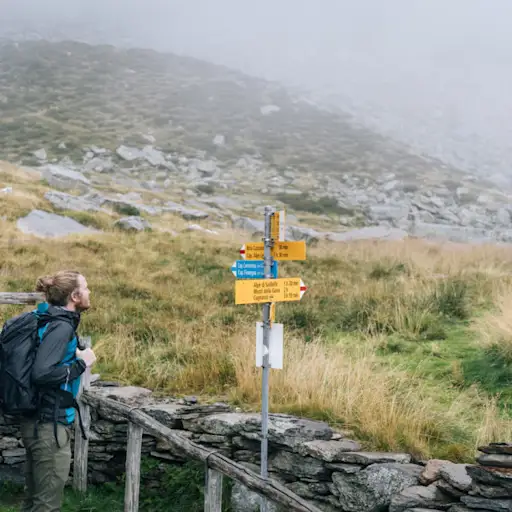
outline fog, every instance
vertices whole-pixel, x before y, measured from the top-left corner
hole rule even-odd
[[[153,48],[199,57],[253,74],[310,90],[356,116],[359,120],[416,148],[473,171],[487,175],[498,174],[512,176],[512,2],[508,0],[264,0],[7,0],[0,0],[0,34],[65,38]]]

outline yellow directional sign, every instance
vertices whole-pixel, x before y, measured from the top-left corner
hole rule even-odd
[[[304,241],[285,242],[279,241],[274,243],[271,253],[273,258],[278,261],[287,260],[306,260],[306,245]],[[241,248],[240,253],[243,259],[250,260],[264,260],[264,242],[245,243]]]
[[[279,278],[277,279],[243,280],[237,280],[235,283],[235,304],[251,304],[273,302],[279,302],[300,301],[307,288],[300,278]]]
[[[275,241],[285,241],[285,210],[276,212],[272,215],[271,220],[271,238]]]

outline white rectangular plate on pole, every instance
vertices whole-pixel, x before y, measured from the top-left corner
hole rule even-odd
[[[283,324],[273,323],[271,327],[269,341],[269,357],[270,367],[274,369],[283,369]],[[263,322],[256,322],[256,366],[261,367],[263,363],[263,352],[264,348],[263,341]]]

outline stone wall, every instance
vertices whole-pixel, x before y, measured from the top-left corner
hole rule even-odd
[[[297,494],[313,502],[320,510],[355,512],[423,512],[438,510],[453,512],[512,511],[512,468],[512,445],[491,445],[480,449],[483,453],[475,465],[456,464],[442,460],[416,461],[408,454],[366,452],[357,441],[350,439],[342,432],[336,432],[325,423],[272,413],[269,424],[269,470],[272,477],[284,484]],[[153,399],[149,391],[141,388],[108,386],[104,384],[93,387],[93,392],[128,403],[139,408],[165,425],[177,430],[195,442],[215,449],[259,473],[260,415],[234,411],[225,404],[199,404],[192,398],[187,400]],[[89,462],[89,481],[96,483],[110,481],[124,472],[127,426],[123,419],[101,408],[93,411],[91,424]],[[24,452],[17,426],[10,424],[0,416],[0,479],[10,478],[23,482],[22,471]],[[184,463],[183,457],[167,443],[144,435],[142,452],[165,463]],[[237,484],[232,489],[233,512],[259,511],[258,497]]]

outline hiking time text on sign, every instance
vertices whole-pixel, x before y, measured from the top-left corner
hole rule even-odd
[[[286,241],[276,241],[271,249],[271,257],[276,260],[282,260],[297,261],[306,259],[306,245],[304,241],[296,241],[292,242]],[[247,260],[264,260],[264,242],[255,242],[253,243],[247,243],[242,246],[240,250],[241,257]]]
[[[273,302],[279,302],[300,301],[306,289],[305,285],[300,278],[279,278],[277,279],[241,280],[235,282],[235,304],[249,304]]]

